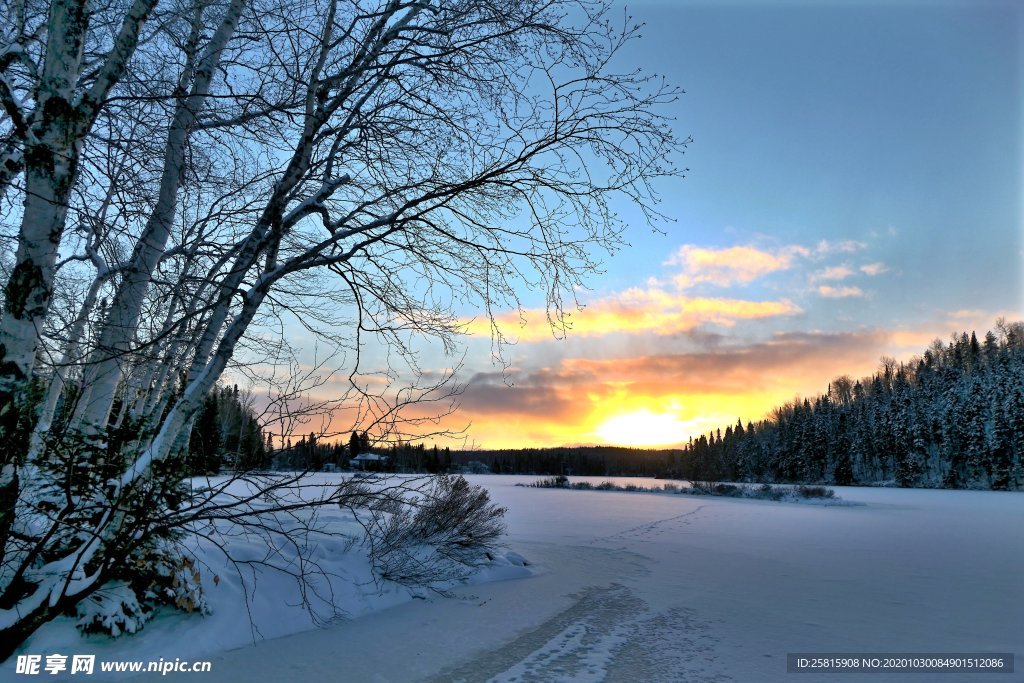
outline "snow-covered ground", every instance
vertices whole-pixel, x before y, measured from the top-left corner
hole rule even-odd
[[[786,673],[787,652],[1013,652],[1024,658],[1024,494],[994,492],[836,488],[842,499],[865,504],[856,506],[826,506],[663,494],[516,488],[536,477],[475,476],[468,479],[486,486],[498,503],[508,507],[509,547],[532,561],[532,577],[457,587],[454,597],[416,600],[396,589],[376,600],[363,595],[350,620],[212,655],[212,674],[181,674],[182,679],[228,681],[723,681],[850,680],[845,674],[800,676]],[[100,652],[108,658],[196,658],[196,653],[222,650],[249,636],[244,613],[223,606],[212,617],[170,617],[152,623],[138,636],[117,641],[67,642],[68,629],[48,625],[21,652]],[[291,608],[277,608],[288,597],[260,591],[257,619],[265,636],[308,628]],[[871,681],[1024,681],[1024,661],[1018,661],[1016,674],[869,675]],[[521,576],[523,569],[498,568],[480,580]]]

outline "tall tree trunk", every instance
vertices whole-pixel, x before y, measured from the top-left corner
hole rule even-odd
[[[77,316],[69,332],[67,343],[60,362],[56,367],[43,400],[37,410],[37,417],[30,441],[27,459],[32,462],[41,455],[44,447],[44,438],[51,429],[56,407],[66,387],[68,374],[72,365],[80,360],[80,344],[86,324],[98,297],[99,290],[106,281],[106,273],[102,273],[95,278],[88,291]]]
[[[136,330],[152,275],[165,250],[174,222],[178,191],[185,162],[186,143],[208,96],[212,79],[224,49],[236,29],[246,0],[232,0],[221,22],[198,63],[189,94],[185,97],[186,84],[191,77],[192,55],[188,55],[186,65],[178,88],[180,95],[165,144],[164,162],[157,202],[136,245],[131,259],[124,270],[124,277],[112,301],[106,321],[101,331],[96,352],[87,366],[83,383],[90,392],[78,405],[76,420],[88,437],[101,434],[106,425],[119,383],[124,375],[124,368],[132,337]],[[196,38],[202,33],[202,13],[197,10],[191,34]]]
[[[48,17],[46,57],[35,95],[35,105],[24,146],[25,201],[15,265],[4,292],[4,308],[0,323],[0,545],[0,562],[4,555],[18,495],[18,467],[27,453],[27,396],[36,353],[51,301],[56,259],[65,225],[71,192],[76,179],[82,142],[90,131],[113,86],[119,81],[138,43],[140,29],[158,0],[136,0],[129,10],[91,88],[77,98],[75,92],[81,73],[89,15],[87,0],[54,0]]]
[[[48,39],[44,69],[36,91],[36,109],[24,153],[25,200],[15,265],[4,291],[3,315],[0,319],[0,501],[0,539],[6,541],[11,526],[18,493],[17,468],[25,456],[28,390],[41,331],[50,305],[55,264],[66,217],[68,200],[76,176],[81,139],[74,136],[78,127],[72,102],[84,44],[87,21],[86,0],[57,0],[51,7],[48,23]],[[0,561],[5,550],[0,547]]]

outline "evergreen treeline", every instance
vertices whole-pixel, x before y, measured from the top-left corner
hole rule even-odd
[[[1024,484],[1024,324],[1000,322],[979,341],[975,333],[955,335],[947,345],[937,339],[923,355],[904,365],[884,357],[879,372],[856,382],[845,376],[832,381],[827,394],[777,407],[769,419],[744,427],[742,422],[688,443],[675,474],[692,479],[834,483],[838,485],[890,482],[903,486],[962,488],[1020,489]]]
[[[435,445],[428,448],[425,444],[419,443],[414,445],[406,442],[399,442],[388,447],[387,451],[381,451],[388,456],[386,468],[391,471],[408,472],[442,473],[450,471],[453,465],[452,451],[447,447],[440,449]]]
[[[274,469],[293,471],[344,469],[350,468],[352,460],[365,453],[373,453],[383,457],[380,461],[363,464],[363,469],[378,471],[406,473],[441,473],[450,471],[452,467],[452,455],[449,448],[440,449],[435,445],[428,448],[424,443],[414,444],[402,441],[388,445],[372,447],[368,433],[352,432],[347,443],[322,441],[316,434],[312,433],[295,443],[289,438],[285,446],[272,455],[272,465]]]
[[[272,449],[268,450],[268,446],[255,414],[235,384],[233,387],[217,386],[206,397],[193,425],[189,442],[187,463],[191,474],[214,474],[226,469],[246,471],[271,467]]]
[[[271,454],[272,468],[277,470],[292,471],[318,471],[340,467],[347,467],[349,458],[349,452],[341,442],[329,442],[321,439],[313,432],[294,443],[290,437],[283,448]]]
[[[505,449],[495,450],[452,451],[451,458],[454,467],[480,473],[597,476],[634,476],[667,477],[678,467],[682,452],[678,449],[653,450],[612,446],[580,446],[573,447]]]

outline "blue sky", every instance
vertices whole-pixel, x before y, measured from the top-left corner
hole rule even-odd
[[[780,243],[851,239],[868,240],[875,255],[899,267],[901,284],[886,293],[891,312],[972,307],[983,290],[988,307],[1019,308],[1021,287],[1022,11],[1020,3],[971,1],[956,3],[714,3],[655,2],[635,4],[634,14],[647,25],[628,58],[663,73],[688,91],[676,113],[680,128],[695,138],[684,160],[691,170],[686,180],[666,188],[666,212],[678,219],[667,240],[722,246],[763,235]],[[633,270],[628,261],[644,263],[643,246],[659,240],[634,240],[639,249],[623,257],[622,272]],[[875,232],[886,239],[868,239]]]
[[[509,332],[521,340],[507,352],[513,367],[503,375],[492,363],[486,331],[467,342],[461,411],[443,424],[456,428],[469,424],[467,442],[484,447],[606,443],[671,446],[719,425],[762,418],[779,402],[823,391],[833,376],[869,374],[883,354],[905,359],[958,329],[989,329],[997,317],[1022,318],[1022,211],[1024,3],[1007,1],[839,2],[636,2],[628,11],[645,25],[641,38],[619,56],[618,66],[661,74],[687,92],[666,114],[675,116],[677,133],[694,138],[680,164],[690,169],[684,179],[661,182],[662,211],[676,220],[653,233],[628,206],[620,207],[632,246],[605,261],[606,272],[590,280],[580,298],[587,306],[567,340],[553,340],[538,311],[526,312],[535,325],[520,331],[513,311],[506,318]]]

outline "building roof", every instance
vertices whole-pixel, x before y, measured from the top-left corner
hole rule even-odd
[[[368,461],[378,461],[387,460],[387,456],[374,453],[366,452],[368,453],[361,453],[351,460],[356,461],[365,462]]]

